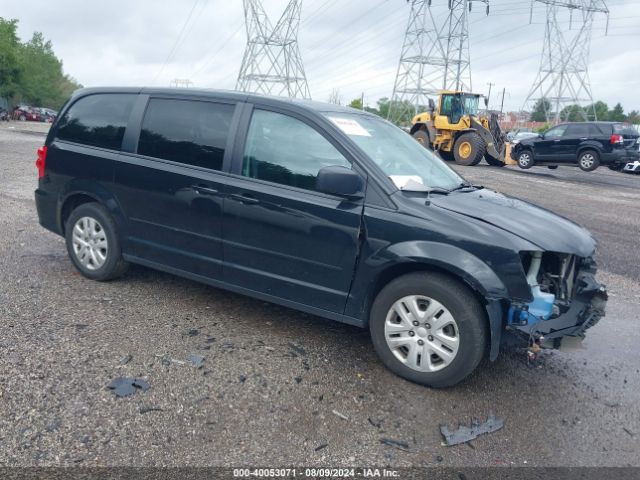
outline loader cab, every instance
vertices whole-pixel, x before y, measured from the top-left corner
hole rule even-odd
[[[457,92],[446,92],[441,95],[440,100],[440,107],[439,112],[440,116],[447,117],[449,125],[458,125],[464,116],[478,116],[480,95]]]

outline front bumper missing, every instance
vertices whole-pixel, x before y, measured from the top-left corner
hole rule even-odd
[[[606,305],[608,298],[605,286],[597,282],[593,271],[583,271],[578,274],[574,297],[568,310],[559,316],[548,320],[531,321],[525,325],[513,325],[509,328],[526,334],[531,338],[539,339],[544,338],[543,345],[558,348],[561,343],[561,339],[568,336],[584,338],[586,330],[597,324],[600,319],[605,316]]]

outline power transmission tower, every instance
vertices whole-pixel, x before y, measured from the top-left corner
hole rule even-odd
[[[263,8],[261,0],[244,0],[244,6],[247,36],[248,40],[237,83],[236,90],[271,95],[294,97],[310,98],[310,94],[297,41],[297,35],[300,22],[302,0],[291,0],[274,28]]]
[[[170,82],[170,87],[173,88],[189,88],[193,86],[195,84],[189,79],[182,79],[176,78]]]
[[[592,95],[588,70],[592,26],[595,14],[602,13],[607,14],[607,31],[609,12],[604,0],[532,0],[532,11],[535,2],[546,5],[546,23],[544,44],[539,72],[525,102],[525,108],[540,104],[544,109],[547,122],[555,124],[567,119],[572,110],[584,120],[597,120]],[[562,23],[567,16],[569,21],[569,29]],[[584,105],[590,105],[592,111],[585,111]],[[568,10],[568,15],[560,14]]]
[[[389,119],[397,122],[428,105],[428,97],[437,93],[441,90],[459,90],[470,91],[472,87],[469,48],[469,28],[468,19],[473,3],[482,3],[486,5],[486,12],[489,13],[489,0],[448,0],[448,14],[444,22],[438,23],[434,17],[431,7],[431,0],[407,0],[411,8],[408,25],[406,31],[389,112]]]

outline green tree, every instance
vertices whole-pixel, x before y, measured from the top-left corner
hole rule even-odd
[[[349,105],[352,109],[353,108],[360,110],[363,110],[363,105],[361,97],[356,99],[352,100]]]
[[[18,56],[20,44],[17,35],[17,20],[6,20],[0,17],[0,98],[12,99],[18,93],[21,76],[20,63],[19,65]]]
[[[551,104],[549,100],[545,98],[540,98],[536,103],[530,117],[530,121],[537,122],[547,122],[547,114],[551,109]]]
[[[592,105],[587,106],[585,109],[590,120],[594,120],[593,116],[594,112],[598,121],[607,121],[609,116],[609,108],[606,103],[601,101],[597,101]]]
[[[636,110],[632,110],[626,117],[626,121],[633,124],[640,124],[640,113]]]
[[[584,109],[580,105],[574,104],[575,105],[570,105],[564,108],[561,113],[561,119],[564,121],[577,122],[581,122],[586,120],[584,115],[585,115]]]
[[[621,104],[622,103],[617,103],[612,110],[608,112],[608,120],[613,121],[625,121],[626,117],[624,113],[624,110]]]
[[[0,17],[0,98],[5,98],[11,103],[21,102],[43,107],[49,107],[58,109],[73,91],[82,86],[71,77],[64,74],[62,61],[56,57],[51,42],[46,40],[41,33],[36,32],[28,42],[21,43],[16,33],[18,20],[5,20]]]

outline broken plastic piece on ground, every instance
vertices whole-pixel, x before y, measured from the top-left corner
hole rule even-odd
[[[190,354],[187,358],[187,362],[192,365],[198,369],[202,368],[204,364],[205,357],[195,354]]]
[[[129,363],[133,358],[134,357],[130,354],[124,355],[126,356],[121,357],[118,363],[120,364],[118,365],[125,365]]]
[[[562,338],[560,345],[559,351],[569,353],[580,351],[585,349],[583,343],[584,337],[575,337],[567,336]]]
[[[348,417],[345,415],[341,413],[336,410],[332,410],[332,413],[338,417],[344,420],[348,420]]]
[[[480,423],[474,419],[470,427],[464,426],[460,426],[456,431],[450,431],[447,425],[441,425],[440,430],[446,441],[447,446],[451,446],[469,442],[481,435],[494,432],[500,429],[504,426],[504,420],[496,418],[492,413],[488,418],[486,422]]]
[[[106,388],[113,391],[117,397],[123,397],[131,395],[138,389],[140,389],[144,392],[149,389],[149,384],[145,381],[139,378],[118,377],[118,378],[113,379],[111,383]]]
[[[383,444],[394,447],[395,448],[406,451],[409,450],[409,446],[407,443],[390,439],[386,438],[383,438],[379,441]]]

